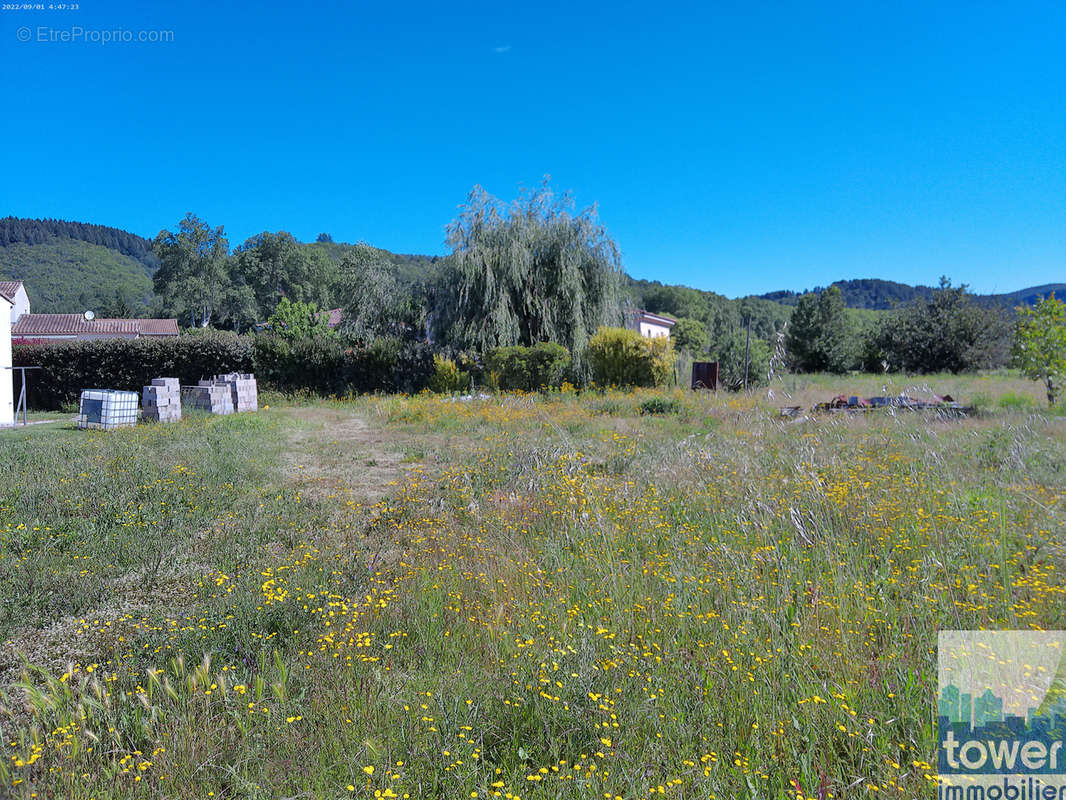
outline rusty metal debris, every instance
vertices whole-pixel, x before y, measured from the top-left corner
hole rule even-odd
[[[811,410],[815,412],[832,413],[865,413],[881,411],[929,411],[945,417],[957,418],[968,416],[974,412],[973,407],[961,405],[951,395],[935,396],[933,400],[920,400],[904,394],[896,396],[878,396],[866,398],[855,395],[846,395],[840,394],[828,401],[815,404]],[[780,416],[785,417],[797,417],[801,412],[801,406],[789,406],[780,408]]]

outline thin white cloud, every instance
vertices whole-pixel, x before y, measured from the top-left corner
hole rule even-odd
[[[509,52],[513,47],[509,44],[506,45],[493,47],[493,51],[497,54],[503,54]]]

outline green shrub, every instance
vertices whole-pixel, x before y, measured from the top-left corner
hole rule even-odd
[[[268,321],[271,331],[278,336],[291,339],[312,338],[334,338],[337,334],[328,324],[329,313],[320,311],[315,304],[298,301],[293,302],[287,297],[282,297]]]
[[[528,367],[530,375],[531,389],[550,388],[558,388],[561,384],[565,374],[571,363],[571,357],[569,352],[563,345],[553,342],[541,342],[529,348]]]
[[[538,391],[543,388],[559,387],[570,362],[570,355],[566,348],[554,342],[541,342],[532,347],[514,346],[496,348],[488,352],[485,359],[487,369],[492,375],[496,387],[505,390]]]
[[[228,372],[248,372],[253,370],[251,339],[228,332],[202,331],[178,337],[73,341],[41,341],[13,346],[14,365],[42,367],[28,373],[28,403],[33,409],[59,409],[77,402],[83,389],[102,388],[138,391],[154,377],[177,377],[184,384],[194,384],[201,379]]]
[[[602,386],[666,386],[673,377],[675,358],[669,337],[647,338],[630,329],[601,327],[595,335],[590,339],[586,355],[591,368],[593,381]]]
[[[641,403],[639,412],[643,415],[657,415],[674,414],[679,412],[681,408],[681,402],[676,398],[653,397]]]
[[[449,393],[461,391],[469,387],[470,377],[468,373],[461,371],[454,360],[438,355],[433,355],[434,370],[429,379],[428,388],[432,391],[438,393]]]

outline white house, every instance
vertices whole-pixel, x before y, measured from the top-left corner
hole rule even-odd
[[[13,376],[12,364],[11,327],[11,319],[8,311],[15,305],[15,301],[0,290],[0,427],[10,426],[14,424]]]
[[[180,332],[175,319],[98,319],[90,312],[79,314],[35,314],[30,312],[30,302],[23,281],[0,281],[0,294],[12,304],[10,315],[10,337],[17,341],[25,340],[57,340],[118,338],[165,337],[178,336]]]
[[[676,323],[675,319],[642,310],[632,310],[626,314],[626,327],[637,331],[643,336],[649,338],[669,337],[672,329]]]
[[[22,315],[30,313],[30,302],[24,285],[22,281],[0,281],[0,294],[10,299],[13,303],[11,310],[11,323],[14,324]]]

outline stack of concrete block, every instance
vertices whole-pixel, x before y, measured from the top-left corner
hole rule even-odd
[[[215,384],[222,383],[230,386],[233,406],[236,412],[256,411],[258,407],[257,392],[257,384],[253,374],[231,373],[223,375],[215,375]]]
[[[142,419],[146,421],[163,422],[173,422],[181,420],[181,401],[179,380],[175,378],[156,378],[151,381],[151,385],[144,386],[142,392]]]
[[[232,414],[234,410],[230,387],[226,384],[213,381],[201,380],[197,386],[182,386],[182,401],[186,408],[196,409],[219,415]]]

